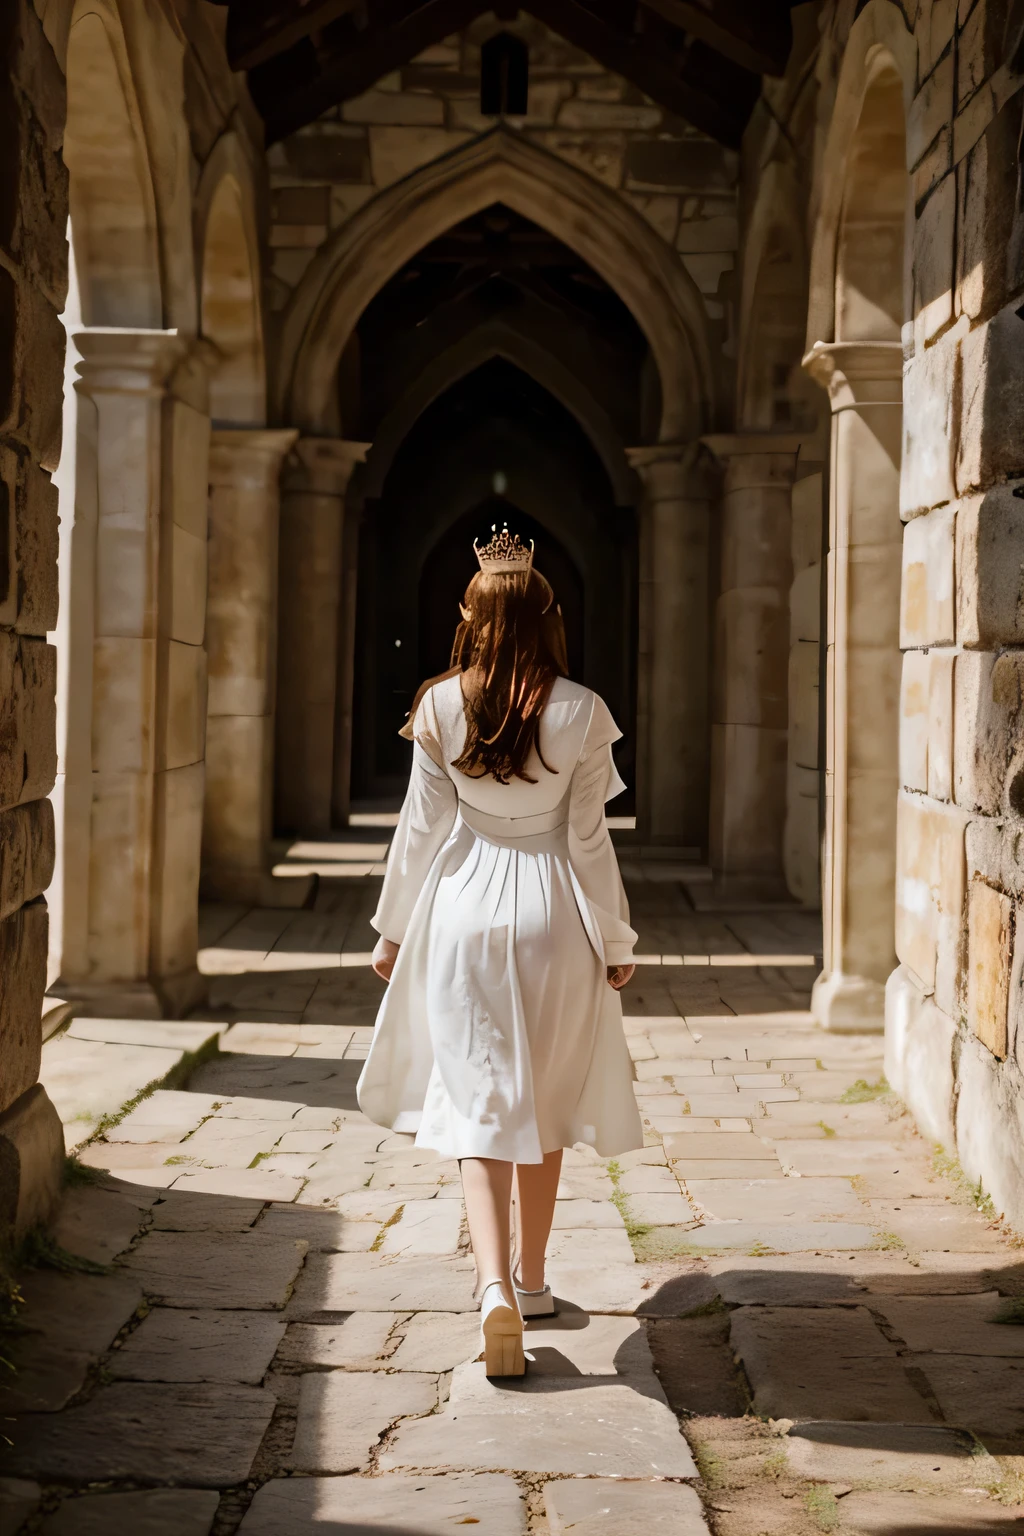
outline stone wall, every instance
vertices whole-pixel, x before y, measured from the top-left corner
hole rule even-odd
[[[63,1143],[59,1117],[38,1082],[42,1004],[46,977],[47,909],[43,896],[54,868],[54,827],[48,796],[55,774],[55,652],[45,641],[56,615],[57,506],[50,476],[59,459],[64,337],[58,316],[66,290],[67,181],[61,157],[65,84],[34,12],[28,6],[7,6],[0,22],[0,52],[6,64],[0,92],[4,172],[0,182],[0,683],[0,1243],[49,1216],[59,1188]]]
[[[725,346],[732,326],[733,273],[737,243],[736,190],[737,156],[655,105],[632,86],[533,21],[524,18],[503,28],[522,36],[530,46],[529,114],[504,121],[527,139],[621,193],[677,253],[702,294],[718,347]],[[370,92],[345,104],[268,150],[271,190],[271,308],[282,311],[321,243],[381,190],[497,125],[497,119],[479,112],[479,54],[481,41],[496,29],[493,17],[420,54],[410,65],[382,78]]]

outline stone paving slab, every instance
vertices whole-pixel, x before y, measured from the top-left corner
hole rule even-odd
[[[310,1254],[286,1313],[291,1321],[314,1321],[323,1314],[354,1311],[474,1311],[475,1267],[470,1259],[387,1259],[372,1253]]]
[[[66,1190],[52,1227],[53,1240],[69,1252],[97,1263],[108,1264],[127,1248],[148,1220],[148,1200],[119,1187],[111,1180],[96,1186],[82,1186]]]
[[[790,1179],[780,1180],[686,1180],[690,1198],[709,1214],[721,1220],[772,1221],[835,1219],[865,1220],[867,1213],[865,1206],[854,1193],[848,1180],[822,1178],[807,1182]]]
[[[685,1485],[663,1482],[621,1482],[606,1478],[563,1479],[545,1484],[545,1505],[551,1536],[647,1536],[650,1531],[666,1536],[706,1536],[708,1529],[697,1492]]]
[[[675,1192],[661,1191],[632,1194],[628,1197],[629,1213],[635,1221],[652,1227],[678,1225],[696,1222],[697,1215],[690,1202],[680,1191],[677,1184]]]
[[[847,1143],[836,1139],[823,1141],[809,1141],[789,1140],[781,1142],[776,1149],[779,1157],[787,1171],[806,1176],[847,1176],[860,1175],[869,1166],[886,1171],[899,1171],[903,1163],[916,1161],[912,1153],[904,1153],[890,1142],[863,1139]]]
[[[1021,1530],[1021,1509],[1002,1507],[990,1499],[982,1497],[922,1497],[904,1493],[882,1492],[854,1492],[841,1499],[841,1536],[997,1536],[1005,1527],[1008,1533]]]
[[[25,1522],[38,1508],[42,1491],[38,1484],[28,1480],[5,1477],[0,1477],[0,1536],[15,1536]]]
[[[161,1382],[232,1382],[260,1385],[286,1330],[285,1321],[268,1313],[164,1308],[155,1308],[111,1357],[108,1368],[113,1377],[130,1380]]]
[[[947,1421],[972,1430],[988,1449],[996,1453],[1024,1456],[1024,1360],[971,1356],[930,1354],[915,1357],[915,1363],[922,1369]]]
[[[455,1254],[459,1246],[462,1218],[461,1204],[452,1201],[414,1200],[405,1202],[400,1219],[385,1232],[379,1251],[385,1255],[408,1256],[431,1255],[446,1256]]]
[[[167,1191],[152,1209],[152,1230],[184,1232],[243,1232],[251,1229],[265,1206],[260,1200],[205,1194],[200,1201],[186,1188],[175,1187]]]
[[[526,1328],[524,1342],[530,1360],[529,1373],[561,1377],[573,1375],[649,1377],[653,1369],[651,1351],[643,1325],[636,1318],[611,1315],[590,1315],[566,1310],[556,1319],[531,1321]]]
[[[184,1053],[180,1048],[131,1045],[109,1045],[98,1041],[69,1039],[62,1035],[44,1043],[39,1076],[65,1127],[65,1143],[69,1151],[79,1147],[90,1138],[98,1122],[106,1115],[113,1115],[145,1088],[164,1079],[181,1060]]]
[[[322,1536],[451,1536],[452,1530],[471,1525],[476,1536],[526,1536],[526,1506],[518,1487],[512,1478],[486,1474],[471,1476],[452,1474],[443,1477],[390,1475],[382,1478],[290,1478],[270,1482],[258,1491],[239,1529],[240,1536]]]
[[[879,1228],[893,1232],[912,1250],[953,1250],[958,1248],[990,1246],[993,1252],[1003,1251],[1003,1240],[997,1232],[988,1230],[987,1224],[979,1224],[976,1211],[969,1207],[950,1202],[918,1200],[913,1202],[872,1199],[868,1204],[874,1222]]]
[[[775,1161],[771,1149],[758,1137],[751,1132],[743,1133],[714,1132],[705,1134],[666,1137],[665,1152],[670,1162],[680,1158],[691,1159],[766,1160]]]
[[[558,1305],[568,1305],[587,1313],[601,1313],[632,1314],[644,1301],[650,1292],[651,1282],[646,1270],[632,1260],[628,1262],[611,1261],[606,1265],[577,1265],[570,1261],[553,1260],[547,1264],[546,1275]]]
[[[382,1358],[388,1344],[389,1335],[406,1314],[382,1312],[351,1313],[343,1321],[333,1324],[290,1323],[277,1355],[277,1364],[307,1367],[344,1368],[350,1370],[373,1370],[382,1368]],[[423,1314],[448,1317],[453,1314]],[[393,1366],[393,1358],[386,1363]]]
[[[396,1331],[401,1337],[401,1342],[387,1360],[388,1369],[432,1372],[438,1374],[450,1371],[459,1365],[477,1358],[481,1348],[479,1317],[477,1313],[421,1312],[410,1317],[406,1323]]]
[[[647,1322],[647,1332],[656,1372],[671,1407],[676,1414],[734,1417],[746,1410],[746,1396],[729,1343],[728,1316],[713,1315],[659,1318]]]
[[[580,1228],[621,1230],[623,1224],[621,1216],[609,1199],[612,1188],[609,1180],[607,1197],[600,1199],[571,1198],[556,1200],[553,1222],[553,1230]],[[678,1185],[673,1178],[672,1183],[678,1196]]]
[[[928,1406],[909,1381],[902,1361],[864,1308],[807,1310],[802,1308],[744,1307],[732,1314],[731,1343],[743,1365],[752,1388],[754,1412],[773,1418],[800,1420],[854,1420],[895,1423],[927,1423],[932,1418]]]
[[[91,1367],[100,1359],[124,1324],[129,1321],[143,1299],[141,1286],[135,1278],[118,1272],[105,1277],[52,1271],[34,1271],[21,1285],[25,1303],[23,1322],[26,1331],[5,1341],[2,1353],[17,1370],[13,1377],[5,1372],[2,1400],[4,1413],[57,1412],[82,1388]]]
[[[266,1172],[261,1168],[233,1168],[225,1167],[198,1170],[183,1170],[173,1182],[174,1188],[193,1195],[217,1194],[230,1197],[253,1198],[263,1201],[289,1201],[295,1199],[303,1189],[304,1179]]]
[[[634,1259],[632,1247],[624,1226],[594,1230],[583,1228],[556,1230],[552,1232],[547,1249],[548,1262],[553,1266],[563,1264],[577,1267],[628,1264]]]
[[[18,1419],[8,1454],[13,1472],[48,1482],[85,1483],[135,1479],[149,1483],[178,1483],[205,1488],[229,1487],[245,1480],[274,1409],[274,1395],[262,1389],[233,1385],[164,1385],[118,1383],[102,1389],[92,1399],[56,1414],[26,1414]]]
[[[662,1398],[637,1391],[632,1378],[608,1382],[605,1378],[528,1376],[521,1382],[488,1383],[481,1366],[460,1366],[453,1375],[451,1398],[442,1413],[401,1425],[379,1460],[383,1469],[442,1467],[627,1477],[695,1477],[697,1470],[675,1419]]]
[[[270,1238],[261,1233],[152,1232],[127,1259],[126,1267],[150,1296],[168,1306],[190,1308],[275,1309],[285,1307],[308,1246],[302,1239]]]
[[[220,1501],[217,1492],[194,1489],[150,1489],[141,1491],[91,1494],[84,1497],[66,1499],[56,1512],[45,1518],[40,1528],[42,1536],[186,1536],[208,1536]]]
[[[438,1401],[438,1378],[433,1374],[367,1372],[350,1374],[338,1371],[310,1373],[301,1378],[296,1431],[288,1465],[297,1472],[341,1474],[367,1468],[371,1452],[391,1424],[410,1415],[431,1413]]]
[[[793,1253],[803,1251],[870,1249],[875,1241],[875,1231],[870,1227],[853,1223],[829,1221],[785,1222],[762,1221],[724,1221],[695,1227],[686,1235],[694,1247],[710,1251],[728,1249],[753,1250],[759,1249]]]
[[[790,1471],[813,1482],[837,1482],[865,1486],[930,1491],[971,1487],[994,1487],[1003,1477],[1002,1469],[993,1457],[983,1452],[974,1437],[960,1430],[929,1423],[914,1425],[844,1422],[802,1423],[791,1430],[783,1442]]]
[[[673,1164],[678,1177],[688,1185],[691,1180],[701,1181],[718,1178],[732,1180],[748,1177],[763,1179],[783,1179],[784,1170],[775,1159],[757,1160],[721,1158],[690,1159],[676,1152]]]
[[[1006,1303],[996,1290],[971,1296],[887,1298],[876,1306],[912,1351],[971,1356],[999,1356],[1024,1358],[1024,1327],[1002,1324],[995,1321]]]

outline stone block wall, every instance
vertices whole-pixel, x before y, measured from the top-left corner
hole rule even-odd
[[[505,120],[505,126],[622,194],[678,255],[703,295],[709,319],[723,346],[732,328],[733,274],[737,244],[736,182],[739,157],[667,112],[538,23],[525,17],[502,28],[522,36],[530,48],[529,115]],[[268,151],[271,188],[271,308],[283,310],[321,244],[381,190],[497,125],[498,119],[479,113],[479,54],[481,42],[496,29],[491,17],[423,52],[410,65],[381,79],[369,93],[345,103]]]
[[[49,1215],[59,1190],[63,1143],[60,1119],[38,1082],[47,951],[47,912],[43,894],[51,878],[54,854],[53,815],[47,798],[55,776],[55,653],[45,637],[56,621],[57,495],[49,479],[60,453],[64,337],[59,318],[66,290],[67,183],[61,155],[65,105],[63,78],[31,6],[7,6],[0,20],[0,53],[6,65],[0,89],[0,123],[4,168],[0,183],[0,1243],[6,1244]]]

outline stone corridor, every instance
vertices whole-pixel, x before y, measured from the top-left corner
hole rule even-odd
[[[53,1238],[22,1277],[21,1327],[5,1346],[1,1536],[357,1536],[437,1536],[471,1524],[484,1536],[698,1536],[908,1536],[1024,1529],[1024,1327],[1024,1255],[952,1168],[941,1169],[884,1082],[881,1035],[826,1035],[805,1008],[818,963],[815,918],[794,907],[729,911],[681,865],[624,864],[643,961],[625,999],[646,1148],[608,1163],[581,1147],[567,1154],[549,1258],[559,1317],[529,1327],[530,1368],[525,1383],[487,1383],[475,1358],[478,1327],[457,1167],[367,1123],[353,1097],[380,987],[367,965],[385,831],[371,826],[284,852],[277,869],[319,878],[304,909],[207,908],[202,959],[214,1004],[203,1019],[160,1025],[80,1019],[44,1047],[43,1079],[79,1152]]]

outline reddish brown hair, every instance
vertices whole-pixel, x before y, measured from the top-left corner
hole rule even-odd
[[[563,623],[550,585],[540,573],[532,569],[526,572],[497,573],[479,572],[468,585],[463,604],[465,617],[457,630],[452,653],[452,666],[461,670],[467,733],[464,749],[452,766],[474,778],[490,774],[505,785],[514,777],[535,783],[525,769],[534,747],[540,756],[538,737],[540,717],[556,677],[568,675]]]

